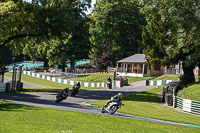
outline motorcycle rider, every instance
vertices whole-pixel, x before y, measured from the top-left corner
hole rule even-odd
[[[122,97],[123,97],[122,93],[118,93],[118,94],[112,97],[111,98],[107,103],[105,106],[106,108],[108,104],[114,101],[118,100],[119,103],[122,104]]]
[[[107,82],[112,82],[111,77],[110,79],[110,75],[107,80]]]
[[[65,98],[68,96],[69,88],[67,86],[66,88],[60,91],[56,97],[57,98],[58,98],[64,94]]]
[[[80,88],[81,86],[79,81],[75,86],[73,86],[71,94],[71,96],[74,96],[79,93]]]
[[[107,80],[107,85],[111,90],[112,86],[112,81],[110,77],[110,75]],[[109,87],[110,84],[111,87]]]
[[[77,90],[78,92],[81,86],[79,81],[75,86],[73,86],[72,90]]]

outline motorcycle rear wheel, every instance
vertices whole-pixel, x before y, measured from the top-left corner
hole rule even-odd
[[[54,101],[57,103],[58,103],[63,100],[60,96],[59,98]]]

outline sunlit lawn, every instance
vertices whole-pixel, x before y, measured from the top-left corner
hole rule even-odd
[[[172,121],[177,122],[188,123],[193,124],[200,125],[200,116],[190,114],[182,112],[164,105],[160,103],[160,101],[158,97],[158,94],[162,89],[161,85],[159,88],[154,89],[139,93],[130,95],[126,97],[123,98],[123,103],[126,105],[117,111],[124,113],[138,116],[154,118],[159,119]],[[107,101],[108,100],[102,100],[104,101],[91,102],[92,104],[97,105],[101,108]]]
[[[145,121],[140,121],[120,118],[108,116],[104,116],[92,114],[83,113],[67,111],[45,108],[31,107],[23,105],[18,105],[0,101],[0,121],[1,119],[0,128],[0,133],[140,133],[189,133],[194,132],[198,133],[199,129],[192,128],[180,126],[160,124],[153,123]]]

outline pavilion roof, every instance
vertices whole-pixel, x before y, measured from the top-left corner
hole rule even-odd
[[[145,59],[146,55],[144,54],[135,54],[131,56],[121,60],[117,61],[119,63],[124,63],[122,62],[126,63],[124,62],[131,63],[143,63],[147,62],[146,57]]]

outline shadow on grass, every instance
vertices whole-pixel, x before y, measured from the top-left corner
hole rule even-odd
[[[132,94],[128,96],[123,98],[124,101],[133,101],[148,102],[152,102],[159,103],[160,101],[159,95],[154,93],[145,92],[141,92],[141,93]]]
[[[0,111],[23,111],[28,109],[29,110],[39,110],[35,107],[33,107],[20,104],[14,104],[6,102],[1,103],[0,101]]]
[[[87,74],[80,74],[82,75],[78,75],[78,77],[85,77],[90,75]]]
[[[29,93],[30,92],[58,92],[62,90],[63,89],[58,89],[44,88],[25,88],[20,92],[25,92]]]

